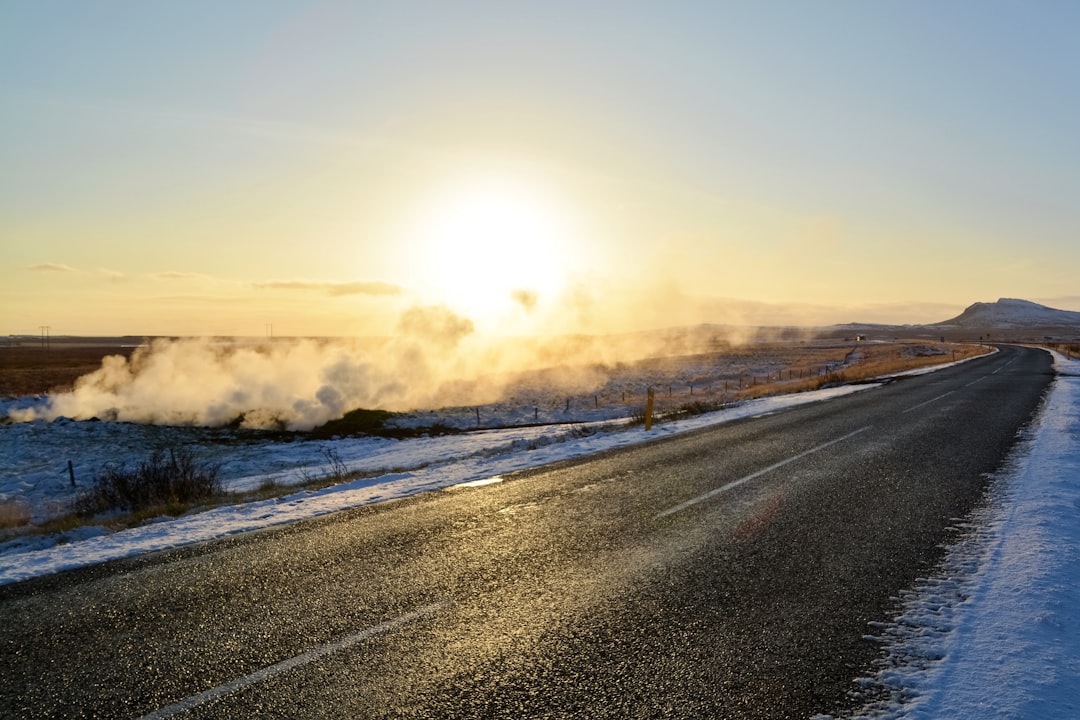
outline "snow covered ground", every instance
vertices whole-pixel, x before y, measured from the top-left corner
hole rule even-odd
[[[876,700],[853,717],[916,720],[935,718],[1080,718],[1080,495],[1080,362],[1056,356],[1057,375],[1042,411],[996,482],[987,506],[966,524],[963,539],[951,547],[939,572],[903,594],[898,618],[867,630],[886,650],[878,673],[859,681]],[[401,441],[373,438],[282,444],[272,452],[263,444],[232,444],[222,451],[231,489],[243,489],[271,481],[288,484],[301,468],[318,466],[327,447],[332,447],[349,469],[371,471],[368,478],[262,501],[226,506],[113,534],[91,526],[64,536],[9,543],[0,549],[0,584],[66,569],[206,540],[468,482],[497,482],[501,474],[552,462],[873,387],[863,385],[761,399],[697,417],[656,425],[651,433],[611,417],[587,423],[500,430]],[[59,502],[62,484],[53,468],[35,475],[33,463],[55,468],[56,457],[33,456],[34,432],[45,432],[41,423],[7,427],[14,431],[0,438],[0,457],[25,457],[27,471],[16,481],[26,487],[4,486],[3,491]],[[111,423],[70,423],[76,429],[54,426],[54,430],[97,433],[92,440],[123,454],[118,436],[109,436]],[[128,439],[132,452],[161,437]],[[212,452],[218,439],[207,435],[205,448]],[[169,433],[170,429],[145,427],[140,432]]]

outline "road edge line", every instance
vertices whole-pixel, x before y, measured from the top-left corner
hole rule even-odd
[[[870,429],[873,426],[868,425],[845,435],[804,451],[798,454],[707,492],[661,512],[654,516],[655,520],[674,514],[735,488],[749,481],[783,466],[855,436]]]

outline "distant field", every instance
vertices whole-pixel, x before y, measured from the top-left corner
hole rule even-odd
[[[102,359],[108,355],[122,355],[129,358],[135,347],[121,347],[117,345],[99,346],[54,343],[47,349],[37,346],[26,345],[10,347],[0,347],[0,396],[14,396],[37,395],[71,389],[76,378],[100,368]]]
[[[657,413],[705,410],[718,404],[775,394],[801,392],[931,366],[984,354],[988,349],[982,345],[923,341],[860,342],[827,339],[817,340],[754,343],[733,347],[724,351],[649,359],[605,369],[607,381],[598,387],[570,394],[572,405],[643,405],[647,388],[654,389]],[[546,405],[557,401],[560,370],[554,368],[523,374],[513,382],[506,383],[506,403]]]

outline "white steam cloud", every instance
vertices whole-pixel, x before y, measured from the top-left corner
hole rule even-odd
[[[39,405],[10,412],[12,421],[52,420],[61,417],[158,424],[216,426],[238,423],[244,428],[311,429],[361,407],[401,411],[490,403],[502,399],[507,388],[520,382],[522,372],[546,369],[542,374],[547,389],[581,392],[604,385],[612,367],[641,358],[716,349],[716,333],[680,335],[569,336],[498,341],[477,337],[472,322],[442,306],[409,308],[400,318],[397,337],[379,341],[298,339],[269,341],[196,339],[158,340],[134,352],[129,360],[121,356],[107,356],[99,369],[78,379],[72,391],[48,397]]]
[[[49,397],[43,404],[10,413],[13,420],[22,421],[63,417],[158,424],[220,426],[240,420],[241,427],[311,429],[358,407],[405,409],[434,402],[441,385],[462,370],[455,348],[472,330],[472,323],[441,307],[416,307],[403,314],[398,338],[374,345],[342,340],[301,339],[262,343],[201,339],[157,340],[135,351],[129,360],[121,356],[106,356],[100,369],[77,379],[73,391]]]

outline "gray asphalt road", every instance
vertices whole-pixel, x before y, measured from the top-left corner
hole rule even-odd
[[[891,618],[891,597],[931,568],[956,521],[980,500],[986,483],[1033,413],[1051,377],[1049,356],[1039,350],[1005,347],[995,356],[863,393],[516,476],[498,484],[440,492],[213,544],[56,575],[0,588],[0,715],[19,718],[140,717],[422,718],[549,717],[804,718],[851,703],[852,680],[876,658],[877,648],[863,639],[868,621]]]

